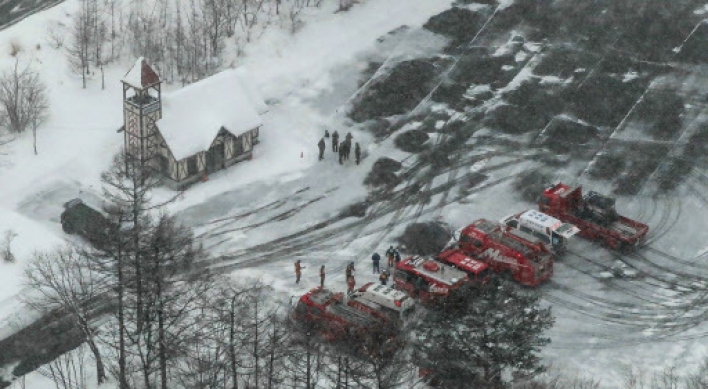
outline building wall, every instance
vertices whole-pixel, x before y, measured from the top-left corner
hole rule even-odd
[[[188,173],[188,161],[191,157],[176,161],[167,147],[160,135],[161,144],[160,153],[167,158],[169,167],[168,172],[163,172],[165,185],[176,190],[181,190],[200,180],[206,170],[206,165],[207,151],[203,151],[195,154],[197,163],[197,172],[192,174]],[[212,145],[224,144],[224,168],[230,167],[238,162],[252,158],[253,140],[253,130],[239,136],[235,136],[229,132],[223,131],[216,137]]]

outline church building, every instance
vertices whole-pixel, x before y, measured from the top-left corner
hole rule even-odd
[[[251,158],[253,146],[258,143],[259,131],[263,123],[260,116],[267,110],[267,106],[248,78],[247,73],[242,69],[229,69],[168,94],[162,94],[160,78],[144,58],[139,58],[123,79],[124,123],[124,139],[126,153],[144,166],[152,167],[160,173],[165,184],[174,189],[182,189],[214,172]]]

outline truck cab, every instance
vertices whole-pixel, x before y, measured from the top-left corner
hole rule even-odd
[[[513,214],[503,218],[501,222],[511,230],[516,230],[521,233],[517,235],[530,241],[539,241],[547,246],[556,254],[561,254],[565,252],[568,239],[580,232],[580,229],[571,224],[563,222],[553,217],[535,210],[528,210],[521,213]]]
[[[488,265],[482,261],[477,260],[466,254],[462,250],[454,249],[447,249],[438,254],[437,259],[442,262],[450,265],[464,272],[468,275],[470,282],[477,283],[485,283],[489,281],[491,271]]]
[[[396,266],[393,278],[396,289],[403,291],[413,298],[417,298],[426,303],[432,302],[435,298],[444,298],[452,291],[459,288],[469,281],[469,277],[462,271],[452,266],[443,263],[432,258],[413,256],[400,261]]]

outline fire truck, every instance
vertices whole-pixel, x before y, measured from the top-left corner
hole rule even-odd
[[[468,276],[462,271],[431,258],[415,256],[404,259],[396,265],[396,267],[393,278],[396,289],[403,291],[412,297],[420,299],[424,303],[428,303],[437,298],[444,298],[452,291],[462,286],[469,281]]]
[[[389,286],[377,284],[371,282],[366,284],[354,292],[347,302],[348,305],[385,321],[397,324],[412,311],[415,305],[414,300],[404,293]]]
[[[484,219],[480,219],[461,230],[457,239],[457,248],[476,259],[484,262],[495,272],[508,275],[519,283],[529,286],[536,286],[546,281],[552,276],[554,259],[553,255],[547,247],[539,242],[534,243],[526,240],[517,230],[506,231],[500,223]]]
[[[480,283],[484,283],[488,282],[490,275],[490,268],[485,262],[475,259],[458,249],[447,249],[438,254],[436,259],[444,263],[451,265],[467,274],[470,282]]]
[[[319,288],[314,288],[300,298],[295,308],[293,316],[296,320],[313,325],[322,335],[326,340],[337,340],[345,338],[350,335],[362,334],[377,329],[383,328],[384,321],[375,316],[344,303],[343,292],[335,293],[327,289]]]
[[[618,214],[615,208],[615,199],[604,196],[592,190],[583,196],[581,186],[573,187],[560,183],[544,190],[539,200],[539,210],[566,222],[574,224],[580,228],[579,235],[589,239],[604,241],[612,249],[624,250],[636,246],[644,239],[648,232],[648,226]]]
[[[559,255],[565,252],[568,239],[577,234],[581,230],[573,225],[568,223],[564,223],[558,219],[535,210],[528,210],[521,213],[510,215],[502,219],[502,223],[508,227],[518,230],[521,233],[527,235],[527,241],[540,241],[552,250],[555,255]]]

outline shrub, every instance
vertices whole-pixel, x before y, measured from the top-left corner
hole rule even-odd
[[[650,122],[650,126],[646,127],[647,131],[653,138],[666,140],[670,139],[677,135],[682,128],[682,124],[681,115],[684,109],[684,103],[682,98],[673,91],[660,90],[662,91],[651,91],[647,93],[641,103],[638,104],[632,116],[638,118],[638,120]]]
[[[512,183],[512,188],[518,192],[523,200],[532,203],[536,203],[543,190],[550,186],[552,180],[551,176],[540,169],[535,169],[518,175],[517,176]]]
[[[611,179],[618,176],[621,173],[625,166],[625,159],[618,155],[606,154],[602,154],[597,156],[594,162],[590,167],[588,171],[589,176],[596,179]]]
[[[346,218],[347,217],[358,217],[360,218],[365,216],[368,208],[371,204],[367,201],[363,201],[348,206],[340,212],[340,217]]]
[[[508,134],[521,134],[544,127],[546,123],[551,118],[545,118],[546,114],[539,112],[535,112],[527,107],[523,107],[514,105],[504,104],[495,107],[488,111],[483,121],[484,125],[497,129]]]
[[[441,223],[433,222],[425,223],[414,223],[407,226],[402,236],[397,239],[398,244],[405,246],[406,253],[417,255],[434,255],[440,252],[446,245],[452,237],[449,227]]]
[[[464,43],[471,40],[481,28],[487,20],[487,16],[481,13],[472,11],[466,8],[453,7],[439,14],[432,17],[425,23],[423,27],[431,31],[451,38],[455,44]]]
[[[647,80],[637,79],[627,82],[607,75],[601,74],[587,79],[580,88],[565,88],[561,95],[567,104],[567,110],[575,116],[587,122],[600,126],[616,127],[647,88]]]
[[[379,186],[394,187],[399,184],[401,180],[395,173],[397,171],[402,167],[401,163],[390,158],[383,157],[376,161],[372,167],[372,169],[368,174],[364,181],[364,184],[374,186]]]
[[[405,113],[417,105],[428,93],[430,89],[430,85],[436,74],[436,68],[432,59],[418,59],[399,63],[387,74],[381,76],[372,82],[368,88],[355,103],[349,115],[354,121],[359,123],[372,119]]]
[[[420,152],[426,149],[425,142],[429,139],[429,135],[425,132],[417,129],[404,132],[396,137],[393,143],[400,149],[407,152],[414,153]]]
[[[656,177],[658,184],[658,188],[660,192],[667,192],[675,190],[681,183],[685,181],[686,177],[690,174],[693,167],[691,163],[681,158],[672,158],[667,161],[657,170]]]
[[[461,57],[456,66],[450,73],[449,77],[459,83],[467,85],[472,84],[484,85],[499,81],[504,84],[508,83],[513,76],[501,68],[506,65],[515,65],[514,57],[510,55],[492,56],[487,53],[480,53],[478,50]]]

